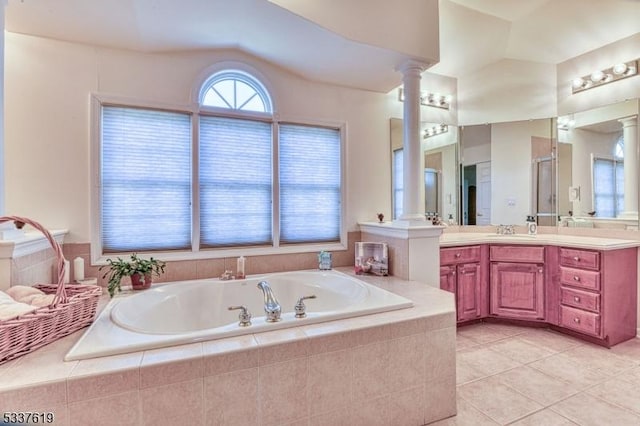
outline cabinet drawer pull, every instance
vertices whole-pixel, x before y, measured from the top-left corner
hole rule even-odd
[[[456,275],[456,272],[454,271],[453,270],[452,275]]]
[[[543,273],[543,269],[541,268],[539,268],[538,271],[539,273]]]
[[[461,256],[461,254],[459,253],[455,253],[455,258],[460,258]]]
[[[579,317],[575,317],[573,320],[574,322],[579,324],[580,323],[580,319]]]
[[[574,296],[574,301],[576,302],[580,302],[580,297],[578,296]]]
[[[578,261],[580,261],[580,257],[579,256],[575,256],[574,255],[573,260],[577,262]]]
[[[573,276],[573,280],[578,282],[580,281],[580,277],[575,275]]]

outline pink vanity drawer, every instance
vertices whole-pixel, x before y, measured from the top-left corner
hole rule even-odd
[[[440,264],[443,265],[455,263],[470,262],[476,262],[480,260],[481,247],[479,246],[470,246],[460,247],[444,248],[440,249]]]
[[[585,311],[565,306],[560,306],[560,326],[575,330],[587,334],[600,337],[600,328],[601,318],[599,314]]]
[[[598,291],[600,290],[600,273],[598,272],[571,268],[560,266],[560,281],[562,285],[566,285],[574,287],[578,287]]]
[[[560,248],[559,258],[560,256],[560,265],[574,267],[596,270],[599,270],[600,266],[600,253],[596,251],[583,250],[577,249]]]
[[[536,246],[514,246],[492,245],[490,248],[490,261],[513,262],[544,263],[544,247]]]
[[[563,305],[567,305],[581,309],[592,311],[596,313],[600,313],[600,300],[601,296],[599,294],[582,291],[565,287],[561,287],[561,302]]]

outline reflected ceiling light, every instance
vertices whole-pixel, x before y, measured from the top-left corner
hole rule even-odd
[[[426,106],[435,107],[443,109],[449,110],[451,103],[452,99],[452,95],[442,95],[438,93],[433,93],[426,91],[421,91],[420,98],[420,104]],[[398,88],[398,100],[402,102],[404,101],[405,97],[404,98],[403,88]]]
[[[444,124],[439,124],[441,125],[437,125],[430,127],[429,127],[423,130],[422,133],[424,139],[442,134],[448,132],[448,125]]]
[[[602,70],[596,70],[589,75],[575,78],[572,81],[572,93],[576,93],[593,87],[597,87],[607,83],[616,81],[639,74],[638,73],[638,60],[634,60],[627,62],[619,63],[609,68]]]

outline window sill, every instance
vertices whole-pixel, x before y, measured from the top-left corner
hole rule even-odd
[[[163,261],[178,261],[201,260],[227,258],[243,256],[247,257],[254,256],[279,255],[305,253],[325,251],[344,251],[348,250],[347,245],[339,242],[334,243],[295,245],[276,247],[246,247],[211,249],[204,249],[198,252],[186,251],[170,251],[138,252],[144,256],[152,256]],[[107,259],[129,255],[126,251],[120,253],[97,253],[97,255],[92,257],[92,266],[98,266],[105,265]]]

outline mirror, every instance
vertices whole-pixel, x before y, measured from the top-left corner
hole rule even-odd
[[[557,221],[556,156],[554,121],[550,119],[533,120],[464,126],[460,128],[460,183],[461,203],[460,216],[464,225],[524,224],[527,215],[533,215],[539,225],[555,225]]]
[[[558,174],[559,186],[559,209],[562,226],[599,227],[629,229],[638,229],[638,125],[639,103],[638,98],[622,102],[568,115],[557,118],[559,166]]]
[[[458,129],[454,126],[448,126],[437,123],[422,122],[421,127],[423,138],[421,143],[423,156],[424,173],[425,209],[427,218],[437,215],[444,221],[458,223],[457,182],[457,163]],[[399,218],[402,213],[402,191],[403,133],[403,119],[391,118],[390,124],[392,167],[392,201],[393,219]]]

